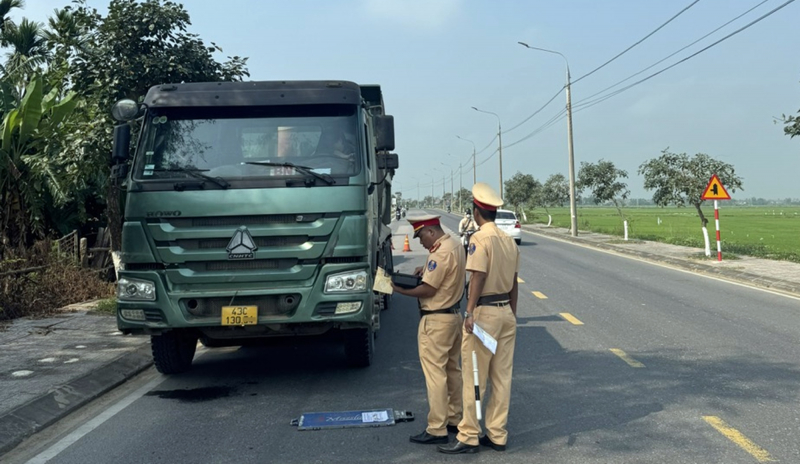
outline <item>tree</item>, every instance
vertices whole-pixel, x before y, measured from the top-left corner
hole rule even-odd
[[[551,175],[544,183],[542,189],[542,204],[548,206],[562,206],[569,201],[569,184],[564,175],[559,173]]]
[[[728,192],[734,192],[738,189],[742,189],[742,178],[736,175],[733,165],[712,158],[706,154],[699,153],[690,158],[686,153],[677,154],[669,152],[667,147],[660,156],[645,162],[639,168],[638,173],[644,176],[645,182],[643,187],[647,190],[655,190],[653,200],[656,205],[661,206],[675,205],[679,207],[688,206],[694,206],[700,218],[703,229],[707,226],[708,220],[703,213],[701,206],[704,202],[701,197],[712,175],[716,174]]]
[[[626,183],[620,181],[621,178],[629,177],[626,171],[616,168],[613,162],[601,159],[597,164],[581,162],[576,188],[580,191],[587,189],[591,190],[593,201],[596,204],[611,202],[617,210],[622,220],[626,220],[621,208],[630,193]]]
[[[461,201],[461,209],[465,210],[469,209],[471,212],[471,206],[473,202],[473,199],[471,191],[465,188],[461,188],[460,190],[456,192],[455,197],[456,202]],[[459,211],[460,214],[464,211]]]
[[[782,121],[785,125],[784,130],[785,134],[793,138],[796,136],[800,136],[800,111],[798,111],[798,116],[790,116],[782,115]]]
[[[520,213],[519,209],[528,203],[534,193],[540,186],[539,182],[530,174],[523,174],[518,171],[513,177],[505,182],[505,200],[507,204],[512,206],[516,213]]]
[[[215,44],[207,45],[195,34],[187,32],[190,22],[189,15],[181,5],[167,0],[111,0],[107,15],[103,16],[87,5],[85,0],[77,0],[76,5],[64,7],[74,25],[67,31],[53,30],[52,37],[69,50],[66,54],[73,88],[89,102],[84,116],[87,122],[80,135],[71,140],[73,150],[85,150],[89,164],[107,172],[108,158],[111,148],[113,122],[110,116],[110,107],[119,99],[130,98],[141,102],[150,86],[167,83],[241,80],[243,76],[249,76],[246,66],[246,58],[233,56],[223,63],[216,61],[213,54],[223,50]],[[118,249],[121,238],[121,212],[118,188],[106,181],[107,211],[112,238],[112,247]]]
[[[58,155],[61,147],[58,141],[68,126],[67,121],[71,116],[78,102],[73,93],[59,99],[57,89],[45,92],[42,76],[35,76],[24,92],[19,106],[7,112],[0,127],[0,203],[2,244],[10,248],[21,248],[30,246],[35,238],[41,238],[49,227],[47,211],[62,205],[70,199],[69,189],[65,188],[64,178],[67,168]]]
[[[792,138],[796,136],[800,136],[800,110],[797,116],[788,116],[783,115],[783,121],[785,124],[784,130],[785,134]]]

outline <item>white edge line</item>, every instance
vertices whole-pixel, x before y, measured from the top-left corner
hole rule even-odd
[[[612,250],[608,250],[592,246],[574,242],[569,240],[538,233],[523,229],[528,234],[553,240],[580,247],[637,261],[673,270],[738,286],[800,301],[800,297],[778,291],[755,286],[748,285],[740,282],[689,270],[663,263],[649,260],[633,256],[629,254]]]
[[[27,464],[42,464],[47,462],[55,457],[67,448],[92,431],[150,391],[168,378],[167,376],[161,376],[152,380],[145,385],[105,410],[98,415],[75,430],[44,451],[40,453],[28,461]]]

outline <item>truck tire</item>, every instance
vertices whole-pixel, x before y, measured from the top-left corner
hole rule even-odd
[[[344,343],[345,353],[348,364],[352,367],[367,367],[371,365],[375,350],[374,333],[371,328],[357,329],[351,329],[343,331],[344,337]]]
[[[160,335],[151,337],[151,344],[154,363],[159,372],[166,375],[182,373],[188,370],[191,366],[195,352],[198,339],[197,335],[192,335],[191,333],[180,330],[171,330]]]

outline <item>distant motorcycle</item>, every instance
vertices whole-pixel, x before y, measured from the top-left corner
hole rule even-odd
[[[406,214],[406,212],[404,208],[401,213],[402,217],[405,218]]]
[[[468,255],[469,249],[469,243],[471,236],[476,232],[471,230],[469,231],[465,231],[461,236],[461,242],[465,249],[465,251]]]
[[[396,211],[396,215],[395,213],[396,219],[397,220],[399,221],[401,217],[401,213],[399,209],[397,210]]]

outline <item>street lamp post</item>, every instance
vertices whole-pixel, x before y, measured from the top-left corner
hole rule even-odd
[[[499,155],[499,179],[500,183],[499,188],[500,197],[503,198],[503,183],[502,160],[502,135],[501,124],[499,116],[495,113],[487,111],[481,110],[475,107],[471,108],[479,112],[493,115],[497,118],[498,122],[498,137],[499,145],[498,149]]]
[[[473,153],[472,157],[473,161],[473,185],[477,183],[476,176],[476,150],[474,142],[456,135],[456,137],[464,141],[466,141],[472,144],[473,148]]]
[[[566,67],[566,102],[568,129],[568,158],[569,180],[570,207],[571,223],[571,236],[578,236],[576,202],[575,177],[574,162],[573,136],[572,115],[570,80],[570,72],[567,58],[561,53],[556,51],[534,47],[522,42],[517,42],[521,45],[529,49],[542,51],[559,55],[564,59]]]
[[[451,210],[452,210],[454,199],[454,181],[453,183],[454,175],[454,171],[450,165],[443,163],[439,163],[446,167],[450,168],[451,186],[451,196],[450,200]],[[448,153],[447,156],[452,158],[452,155]],[[459,208],[460,210],[460,206],[459,204]]]

